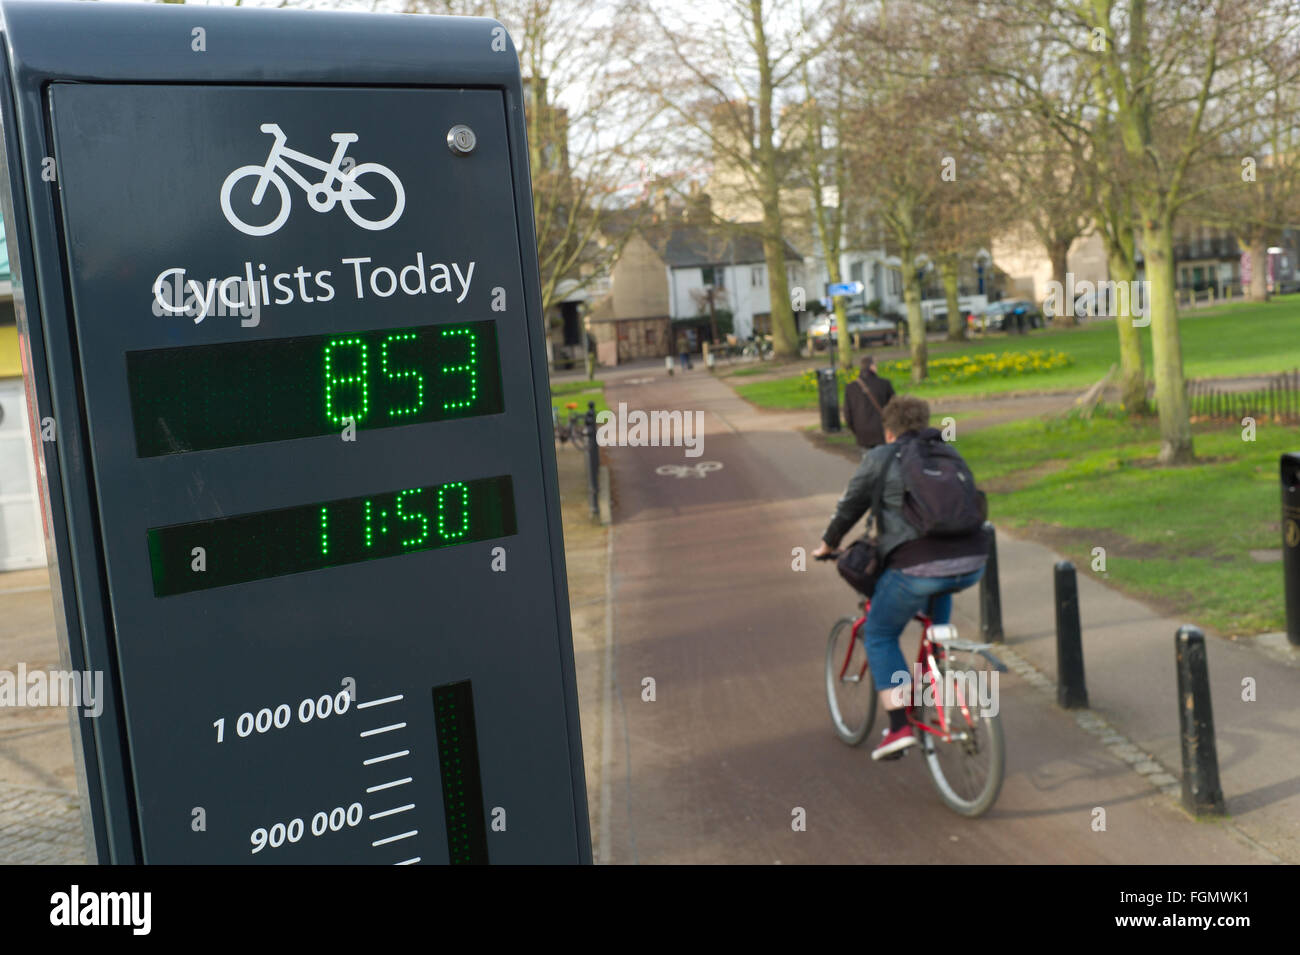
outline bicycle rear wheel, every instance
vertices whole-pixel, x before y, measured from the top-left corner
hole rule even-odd
[[[585,450],[587,446],[588,440],[587,428],[585,415],[573,415],[570,420],[570,427],[569,432],[573,445],[580,450]]]
[[[863,641],[853,637],[854,617],[844,617],[835,623],[830,633],[827,646],[825,667],[827,701],[835,734],[841,741],[853,746],[860,744],[868,735],[874,722],[878,701],[878,696],[868,669]]]
[[[1005,742],[999,715],[983,713],[977,699],[971,699],[964,711],[951,694],[926,686],[921,711],[922,720],[931,727],[945,726],[949,736],[947,740],[925,730],[918,729],[924,758],[933,783],[942,801],[955,812],[966,817],[978,817],[989,810],[999,795],[1005,772]]]

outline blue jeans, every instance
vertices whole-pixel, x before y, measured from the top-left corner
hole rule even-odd
[[[899,646],[901,634],[915,614],[927,609],[931,596],[942,591],[964,589],[978,582],[984,572],[983,568],[963,575],[944,577],[922,577],[908,575],[899,569],[886,569],[875,586],[863,632],[868,662],[877,690],[882,691],[910,681],[909,666]],[[932,621],[938,624],[947,624],[951,619],[952,597],[948,594],[936,599]]]

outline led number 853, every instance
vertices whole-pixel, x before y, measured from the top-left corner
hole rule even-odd
[[[404,418],[427,413],[426,402],[439,402],[443,416],[452,416],[472,408],[478,396],[478,347],[474,330],[464,327],[450,327],[418,333],[414,331],[391,332],[381,336],[358,334],[328,339],[322,348],[324,416],[340,428],[349,424],[382,426],[380,422],[369,422],[373,409],[383,416],[383,424],[400,423]],[[436,376],[429,380],[415,356],[437,366]],[[372,402],[385,407],[372,409]]]

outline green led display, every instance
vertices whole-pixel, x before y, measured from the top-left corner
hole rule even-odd
[[[374,429],[499,413],[504,409],[495,322],[482,322],[131,352],[127,353],[127,371],[138,456],[145,457],[339,433],[345,428]]]
[[[424,487],[151,529],[147,533],[155,595],[160,597],[379,558],[509,536],[517,532],[511,477],[499,477]]]
[[[486,829],[471,682],[463,681],[434,688],[435,726],[443,797],[444,815],[450,865],[489,864]]]

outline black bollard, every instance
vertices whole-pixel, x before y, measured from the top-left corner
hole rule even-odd
[[[1183,767],[1182,800],[1184,807],[1195,814],[1225,814],[1225,809],[1219,776],[1204,633],[1194,626],[1186,625],[1178,630],[1176,636],[1176,664],[1182,763]]]
[[[1054,571],[1058,670],[1057,704],[1066,709],[1089,707],[1085,679],[1077,583],[1075,566],[1067,560],[1056,563]]]
[[[1292,645],[1300,647],[1300,453],[1287,453],[1280,456],[1280,470],[1282,497],[1283,583],[1285,599],[1287,638]]]
[[[587,471],[591,512],[593,517],[599,517],[599,450],[597,442],[596,414],[593,401],[589,401],[589,407],[585,417],[585,424],[587,439]]]
[[[980,581],[980,615],[982,639],[987,642],[1001,643],[1005,640],[1002,619],[996,534],[994,526],[986,521],[984,526],[989,536],[989,551],[984,573]]]
[[[817,368],[818,397],[821,420],[821,428],[824,433],[836,433],[841,431],[838,392],[838,381],[835,371],[831,368]]]

